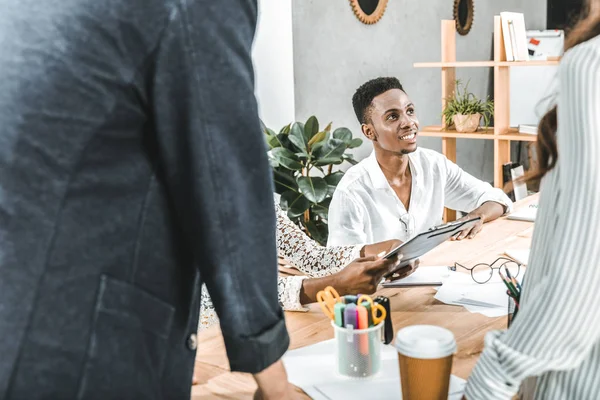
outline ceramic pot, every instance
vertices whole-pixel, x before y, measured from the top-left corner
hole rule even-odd
[[[478,113],[472,114],[466,115],[458,114],[453,116],[453,120],[455,128],[457,132],[467,133],[474,132],[478,129],[482,115]]]

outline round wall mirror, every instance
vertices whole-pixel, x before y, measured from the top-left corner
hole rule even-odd
[[[357,18],[362,22],[366,24],[373,24],[379,21],[383,15],[388,2],[388,0],[350,0],[351,5]]]
[[[471,29],[474,17],[474,9],[473,0],[454,0],[454,6],[453,13],[457,31],[461,35],[467,35]]]

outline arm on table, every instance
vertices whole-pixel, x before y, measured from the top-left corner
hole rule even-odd
[[[451,209],[470,213],[462,219],[469,219],[475,217],[481,217],[481,221],[473,227],[461,232],[458,236],[452,239],[461,240],[465,238],[472,238],[481,231],[483,224],[494,220],[508,212],[512,209],[512,202],[500,189],[494,188],[488,183],[480,180],[467,173],[454,163],[444,157],[444,163],[446,171],[445,200],[445,206]]]

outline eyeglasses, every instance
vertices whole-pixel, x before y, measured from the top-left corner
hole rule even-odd
[[[484,263],[479,263],[472,267],[466,267],[456,262],[454,266],[450,269],[456,272],[456,268],[459,267],[470,271],[472,279],[479,284],[483,284],[488,282],[492,278],[494,270],[503,271],[506,275],[518,277],[522,265],[514,260],[503,257],[500,257],[490,264]],[[507,269],[510,273],[506,274]]]

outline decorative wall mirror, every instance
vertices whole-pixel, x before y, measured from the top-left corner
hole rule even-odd
[[[362,22],[366,24],[373,24],[379,21],[383,15],[387,6],[388,0],[350,0],[350,3],[357,18]]]
[[[474,17],[474,7],[473,0],[454,0],[454,6],[453,11],[454,19],[456,22],[456,28],[457,32],[461,35],[467,35],[471,29]]]

